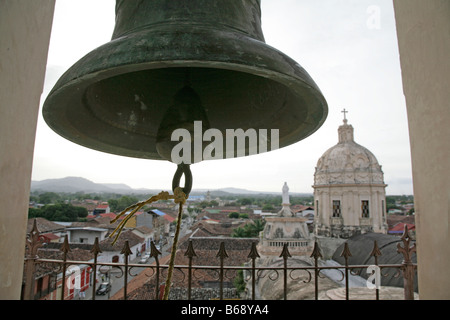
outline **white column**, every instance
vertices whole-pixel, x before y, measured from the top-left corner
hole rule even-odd
[[[0,0],[0,183],[0,299],[19,299],[21,291],[29,197],[33,154],[36,127],[41,93],[43,88],[49,43],[55,0]]]
[[[450,201],[450,92],[449,88],[450,78],[449,54],[450,50],[450,0],[394,0],[394,4],[404,92],[406,100],[411,148],[414,194],[415,202],[419,292],[420,299],[450,299],[450,245],[449,231]]]

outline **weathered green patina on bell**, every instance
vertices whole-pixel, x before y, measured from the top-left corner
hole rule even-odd
[[[166,126],[168,113],[173,113],[174,105],[196,105],[197,111],[189,113],[182,121],[202,121],[209,124],[206,128],[217,128],[225,135],[225,129],[279,129],[279,148],[284,147],[299,141],[316,131],[325,121],[328,110],[326,102],[318,87],[304,69],[289,57],[265,43],[261,27],[260,0],[142,0],[138,1],[116,0],[116,24],[111,41],[92,51],[76,63],[60,78],[44,103],[43,116],[48,125],[60,135],[80,145],[104,152],[126,156],[151,159],[169,159],[158,154],[157,143],[169,138]],[[180,110],[180,120],[184,109]]]

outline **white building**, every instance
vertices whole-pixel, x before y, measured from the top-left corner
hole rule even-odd
[[[66,230],[69,234],[69,239],[68,239],[70,243],[79,243],[94,244],[95,238],[99,238],[99,242],[100,241],[104,240],[109,230],[104,228],[84,227],[73,227],[69,228],[66,228]]]
[[[326,151],[318,160],[314,176],[315,234],[321,236],[343,238],[347,238],[353,235],[369,232],[387,233],[386,212],[386,199],[384,178],[382,170],[375,156],[367,149],[354,141],[353,128],[344,116],[344,124],[338,128],[338,134],[339,140],[337,144]]]

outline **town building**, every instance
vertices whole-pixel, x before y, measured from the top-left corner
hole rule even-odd
[[[106,238],[109,229],[103,228],[88,227],[70,227],[65,229],[69,235],[69,243],[81,243],[94,244],[96,237],[101,241]]]
[[[111,213],[110,208],[108,203],[102,203],[98,205],[97,205],[93,212],[94,215],[102,214],[107,213]]]

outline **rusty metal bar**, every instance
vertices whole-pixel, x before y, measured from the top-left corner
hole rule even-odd
[[[379,268],[378,263],[378,256],[381,256],[382,254],[378,247],[377,242],[375,239],[374,243],[374,247],[371,253],[371,256],[373,256],[375,261],[375,265],[378,269]],[[376,300],[379,300],[379,287],[377,282],[376,284]],[[374,271],[377,272],[377,271],[378,270]],[[377,281],[377,277],[376,280]]]
[[[410,237],[407,225],[405,223],[404,232],[401,239],[403,244],[403,248],[400,243],[397,246],[397,252],[403,254],[403,260],[401,269],[402,269],[404,281],[404,294],[405,300],[414,300],[414,274],[415,266],[412,262],[412,255],[416,250],[416,246],[415,242],[411,247],[410,245],[411,237]]]
[[[284,261],[283,267],[256,267],[255,261],[259,256],[254,242],[248,256],[252,261],[251,266],[224,266],[224,259],[228,257],[223,241],[216,256],[220,259],[220,267],[214,266],[193,266],[192,259],[195,255],[191,241],[185,254],[189,259],[189,265],[179,265],[174,268],[188,270],[188,299],[192,299],[191,290],[193,268],[207,270],[219,270],[220,292],[220,299],[223,300],[223,290],[225,270],[249,270],[252,275],[252,299],[255,299],[255,289],[257,270],[261,271],[266,270],[283,271],[284,299],[287,300],[287,282],[288,270],[314,270],[315,290],[315,299],[318,300],[319,280],[320,271],[328,269],[342,269],[342,266],[318,266],[318,259],[322,257],[316,241],[311,256],[314,260],[314,266],[307,266],[287,267],[287,261],[291,256],[288,249],[288,243],[284,244],[281,256]],[[43,244],[39,232],[36,227],[30,234],[27,243],[29,250],[25,260],[27,264],[25,277],[24,299],[33,299],[33,288],[35,267],[36,263],[53,263],[62,266],[62,284],[60,299],[64,300],[66,293],[66,279],[67,265],[86,264],[86,261],[67,261],[67,255],[71,251],[67,235],[60,249],[63,253],[63,259],[42,259],[37,257],[37,250]],[[375,265],[380,268],[399,268],[402,272],[404,280],[405,300],[414,299],[414,272],[417,268],[417,264],[412,263],[412,255],[416,249],[415,244],[411,247],[407,226],[402,238],[403,247],[399,242],[396,250],[404,256],[403,264],[392,264],[378,265],[378,256],[381,254],[375,241],[371,255],[375,258]],[[124,298],[127,299],[129,269],[144,266],[141,264],[128,264],[131,251],[127,241],[121,252],[125,256],[124,263],[98,263],[97,258],[101,251],[98,245],[98,238],[90,251],[94,254],[94,261],[92,267],[94,274],[93,295],[92,299],[95,300],[96,271],[100,266],[124,267]],[[345,259],[345,277],[346,299],[349,300],[349,270],[355,268],[367,268],[369,265],[349,265],[348,258],[352,255],[346,243],[342,255]],[[161,269],[167,269],[169,266],[159,264],[158,257],[160,253],[151,242],[151,257],[155,257],[156,267],[155,299],[158,299],[159,280]],[[379,289],[377,288],[375,299],[379,300]]]
[[[123,248],[121,252],[124,256],[125,265],[124,266],[124,300],[127,300],[127,295],[128,277],[128,259],[130,254],[132,254],[131,250],[129,246],[129,242],[127,241],[126,240]]]
[[[188,275],[188,300],[191,300],[192,274],[192,260],[195,255],[196,257],[196,254],[193,247],[192,240],[189,240],[189,244],[187,249],[185,253],[185,256],[187,256],[189,260]]]
[[[283,249],[280,255],[280,257],[282,257],[284,261],[283,269],[284,273],[283,282],[283,294],[284,300],[287,300],[287,261],[290,256],[291,258],[291,254],[289,252],[287,243],[286,242],[283,246]]]
[[[223,288],[224,268],[224,258],[226,258],[229,256],[228,255],[225,249],[225,243],[221,241],[219,250],[216,256],[220,258],[219,280],[220,286],[220,291],[219,295],[220,295],[219,299],[222,300],[223,300]]]
[[[256,243],[254,242],[252,242],[252,244],[250,252],[248,256],[252,261],[252,266],[251,270],[252,274],[252,300],[255,300],[255,291],[256,279],[256,275],[255,260],[260,257],[258,251],[257,253]]]
[[[95,300],[96,295],[96,291],[97,271],[97,264],[98,254],[102,252],[99,245],[99,240],[96,236],[94,244],[90,252],[94,254],[94,264],[92,265],[93,273],[93,277],[92,296],[92,300]]]
[[[156,269],[155,274],[156,272],[156,276],[155,295],[155,300],[159,300],[159,288],[160,268],[158,256],[162,253],[160,252],[159,252],[154,243],[154,241],[151,241],[150,246],[150,257],[152,257],[155,259]]]
[[[313,251],[310,257],[312,257],[314,258],[314,262],[315,280],[315,300],[318,300],[318,279],[320,270],[318,267],[318,259],[322,257],[318,243],[315,240]]]
[[[33,276],[35,272],[35,262],[36,258],[28,257],[30,258],[26,258],[25,276],[26,280],[25,281],[24,294],[23,296],[24,300],[33,300],[34,281]]]
[[[349,243],[345,242],[343,252],[341,253],[341,257],[343,256],[345,260],[345,280],[346,296],[346,300],[349,300],[349,270],[348,259],[351,255],[352,256],[348,246],[348,244]]]
[[[25,276],[26,278],[24,292],[24,300],[33,300],[35,266],[37,257],[37,251],[43,244],[43,240],[37,227],[36,220],[34,218],[32,229],[26,240],[26,244],[29,250],[26,259],[26,263]]]
[[[71,251],[70,246],[68,241],[68,237],[66,234],[65,237],[63,245],[61,247],[60,251],[64,252],[63,253],[63,259],[62,263],[63,267],[62,276],[62,283],[61,296],[61,300],[64,300],[65,292],[66,279],[67,261],[67,253]]]
[[[293,270],[316,270],[320,273],[320,270],[331,270],[342,269],[342,266],[323,266],[317,267],[311,266],[307,266],[287,267],[282,266],[278,267],[257,267],[256,269],[261,271],[266,270],[276,271]],[[251,271],[253,267],[251,266],[223,266],[223,271],[228,270],[247,270]],[[120,268],[126,265],[123,263],[108,263],[97,263],[97,267],[106,266],[111,266]],[[216,266],[194,266],[192,267],[198,270],[220,270],[220,267]],[[49,263],[62,264],[62,260],[52,259],[38,259],[38,263]],[[382,265],[378,265],[380,269],[387,268],[401,268],[403,265],[395,264],[384,264]],[[66,265],[77,264],[85,264],[85,261],[78,261],[66,260]],[[347,269],[358,268],[367,268],[369,265],[349,265]],[[189,270],[189,265],[175,265],[174,268],[181,269]],[[159,265],[159,261],[157,264],[157,270],[168,269],[168,265]],[[142,267],[145,265],[139,264],[133,264],[127,263],[128,268],[135,267]],[[156,286],[156,291],[158,290],[158,286]]]

